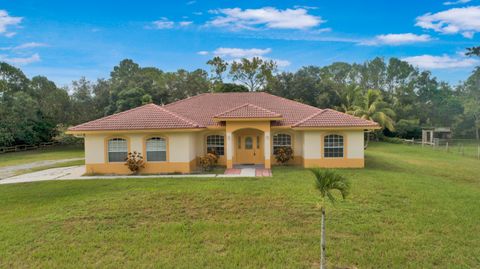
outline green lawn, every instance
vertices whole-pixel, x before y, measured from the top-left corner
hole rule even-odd
[[[311,175],[306,170],[289,168],[275,168],[273,178],[243,179],[204,179],[196,178],[174,179],[138,179],[43,182],[0,186],[0,268],[117,268],[121,267],[138,268],[318,268],[319,255],[320,215],[316,205],[318,200]],[[327,209],[327,257],[330,267],[388,268],[478,268],[480,261],[480,161],[452,154],[427,150],[412,146],[379,143],[371,145],[367,151],[367,169],[340,170],[352,180],[351,195],[348,200]]]
[[[84,158],[84,151],[82,146],[58,146],[39,150],[35,150],[19,152],[8,153],[0,154],[0,167],[10,166],[15,165],[23,164],[40,161],[51,160],[56,160],[78,158]]]

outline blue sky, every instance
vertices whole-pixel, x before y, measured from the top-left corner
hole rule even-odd
[[[479,60],[465,57],[461,53],[468,47],[480,44],[480,0],[449,0],[347,1],[306,0],[300,1],[228,1],[224,0],[136,1],[0,1],[0,59],[19,67],[29,76],[44,75],[61,86],[65,85],[84,76],[92,80],[108,76],[114,65],[124,58],[130,58],[144,66],[154,66],[166,71],[171,71],[181,68],[192,70],[198,68],[208,69],[205,62],[216,54],[231,60],[243,57],[259,56],[277,61],[281,70],[293,71],[305,65],[327,65],[335,61],[362,62],[377,56],[402,58],[423,69],[429,69],[439,78],[454,84],[467,78],[475,66],[479,66]]]

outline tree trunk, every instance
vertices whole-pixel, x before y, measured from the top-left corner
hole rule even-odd
[[[367,149],[369,144],[370,137],[370,133],[368,132],[366,133],[367,137],[366,142],[364,146],[364,149]]]
[[[325,225],[325,209],[322,205],[321,212],[322,212],[321,221],[321,254],[320,269],[326,269],[326,244]]]
[[[476,140],[480,140],[480,128],[477,127],[476,130]]]

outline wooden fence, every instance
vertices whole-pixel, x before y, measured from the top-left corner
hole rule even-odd
[[[0,147],[0,154],[12,152],[17,152],[30,150],[47,148],[60,144],[59,142],[42,142],[42,143],[30,145],[19,145],[7,147]]]

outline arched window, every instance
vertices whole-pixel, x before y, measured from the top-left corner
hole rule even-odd
[[[147,161],[153,162],[157,162],[166,161],[167,154],[166,149],[166,141],[164,138],[160,137],[153,137],[146,140],[146,153]]]
[[[108,141],[108,161],[111,162],[124,162],[126,159],[128,155],[128,149],[127,140],[122,138],[113,138],[109,140]]]
[[[220,135],[211,135],[207,136],[207,152],[210,153],[214,153],[219,156],[223,156],[224,154],[224,136]]]
[[[291,135],[282,133],[278,134],[275,134],[273,137],[273,154],[274,152],[274,155],[278,148],[287,147],[291,148],[292,146],[292,142]]]
[[[328,135],[324,137],[324,157],[327,158],[343,158],[344,156],[344,137],[340,135],[334,134],[330,135]]]

